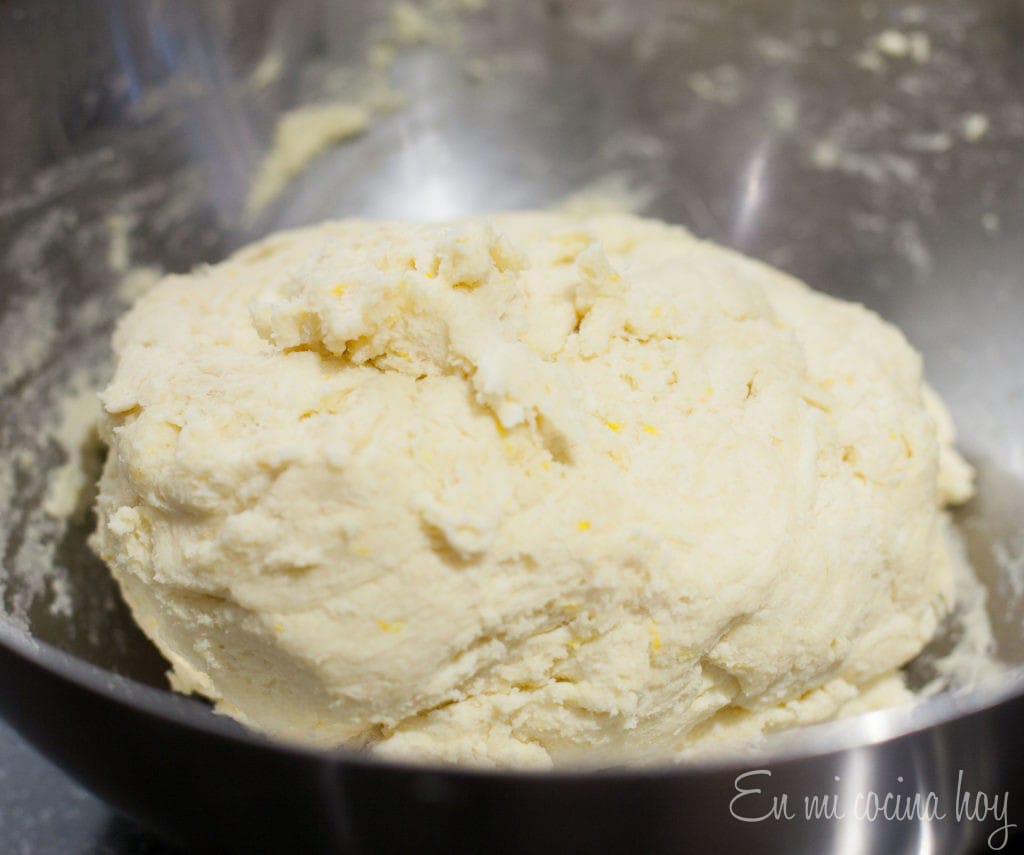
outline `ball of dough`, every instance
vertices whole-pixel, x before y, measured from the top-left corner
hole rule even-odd
[[[115,333],[116,373],[102,396],[109,453],[102,479],[95,546],[115,575],[140,625],[171,663],[174,687],[206,695],[225,713],[276,735],[409,758],[540,767],[585,759],[675,757],[704,746],[836,716],[860,696],[889,700],[904,693],[893,673],[927,644],[952,601],[951,550],[943,505],[970,495],[970,470],[952,448],[948,416],[923,382],[921,360],[899,331],[863,307],[825,296],[770,268],[659,222],[634,217],[520,213],[442,224],[340,221],[273,235],[217,265],[166,278],[125,316]]]

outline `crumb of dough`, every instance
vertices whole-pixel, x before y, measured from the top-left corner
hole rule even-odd
[[[355,104],[327,103],[306,105],[284,113],[277,122],[271,148],[258,169],[250,189],[246,204],[246,218],[251,221],[279,196],[289,182],[302,172],[313,159],[335,143],[361,135],[369,126],[373,115],[367,107]]]

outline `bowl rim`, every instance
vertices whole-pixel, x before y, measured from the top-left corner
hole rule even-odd
[[[1024,696],[1024,666],[1008,666],[996,677],[987,677],[971,688],[954,690],[902,705],[780,732],[781,744],[730,750],[677,762],[657,762],[602,767],[575,765],[556,766],[549,769],[471,766],[378,757],[343,747],[325,748],[263,734],[239,724],[196,698],[155,687],[96,665],[36,638],[0,615],[0,647],[53,676],[115,704],[171,724],[263,751],[291,754],[330,765],[409,774],[440,774],[457,777],[514,780],[579,781],[683,778],[826,757],[846,751],[871,747],[905,737],[982,712]]]

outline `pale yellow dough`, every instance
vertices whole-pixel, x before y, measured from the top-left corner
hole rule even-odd
[[[949,417],[923,383],[920,358],[897,330],[863,307],[831,299],[772,269],[662,223],[633,217],[522,213],[437,225],[344,221],[276,234],[217,265],[163,280],[124,317],[115,336],[117,372],[102,397],[109,454],[99,496],[96,547],[118,579],[139,623],[172,663],[175,687],[209,696],[223,712],[271,733],[321,744],[358,744],[395,757],[519,766],[677,757],[703,747],[836,716],[859,702],[873,707],[906,695],[893,671],[918,653],[952,605],[952,557],[943,505],[969,496],[972,473],[953,449]]]

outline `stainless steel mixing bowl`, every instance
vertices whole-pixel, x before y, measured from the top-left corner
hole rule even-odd
[[[29,740],[101,795],[185,841],[222,851],[566,851],[963,852],[994,846],[1024,820],[1024,639],[1024,372],[1024,5],[1014,0],[857,2],[789,0],[561,0],[448,4],[438,44],[401,47],[392,81],[409,103],[323,156],[251,227],[240,217],[249,180],[280,110],[301,102],[342,96],[363,84],[338,68],[364,68],[387,6],[322,0],[207,2],[198,0],[0,1],[0,403],[0,546],[0,709]],[[641,209],[792,271],[817,287],[875,308],[906,331],[958,421],[962,448],[979,469],[979,496],[958,515],[972,561],[985,584],[1005,675],[970,691],[949,692],[914,706],[808,730],[785,748],[676,767],[541,775],[429,768],[374,762],[348,753],[305,750],[259,738],[166,689],[163,662],[131,621],[105,571],[84,545],[92,523],[88,485],[68,522],[46,514],[47,478],[70,453],[56,441],[52,421],[70,376],[101,383],[124,258],[174,271],[217,259],[252,236],[281,226],[341,215],[443,218],[489,209],[547,205],[596,181],[630,188]],[[847,800],[868,793],[936,794],[946,818],[806,820],[803,796],[831,792]],[[101,451],[89,445],[69,450],[94,475]],[[794,817],[744,821],[764,815],[784,793]],[[958,788],[971,792],[971,815],[956,814]]]

